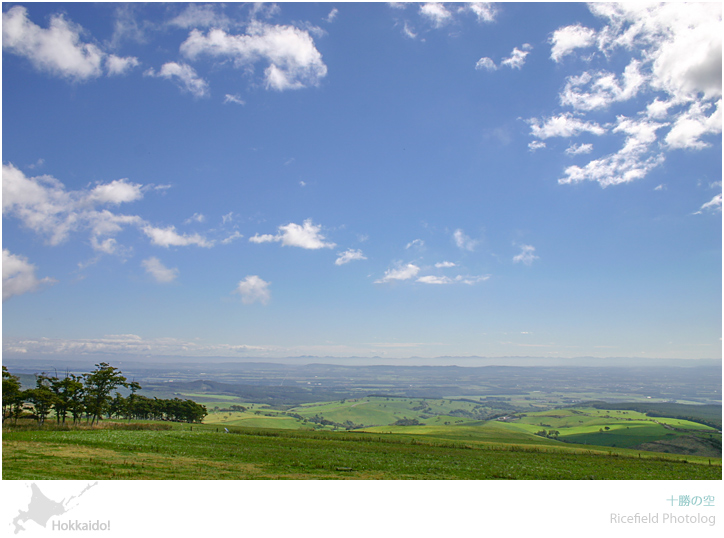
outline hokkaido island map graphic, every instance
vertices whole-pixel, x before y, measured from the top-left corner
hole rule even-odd
[[[98,483],[95,482],[85,487],[79,494],[72,496],[66,500],[56,501],[46,496],[35,483],[30,484],[31,492],[31,498],[26,510],[20,510],[12,522],[14,529],[14,534],[17,534],[26,529],[22,524],[32,521],[41,526],[46,528],[48,521],[53,517],[66,514],[69,510],[75,507],[75,505],[71,506],[71,502],[79,498]]]

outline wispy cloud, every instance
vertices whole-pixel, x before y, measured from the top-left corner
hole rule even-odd
[[[457,229],[453,234],[453,239],[457,247],[463,250],[474,251],[479,242],[479,241],[472,239],[464,233],[461,229]]]
[[[528,245],[521,245],[521,252],[513,257],[513,263],[522,263],[526,265],[531,265],[535,259],[540,257],[534,254],[535,250],[534,246]]]
[[[335,265],[343,265],[352,261],[357,260],[366,260],[366,258],[361,250],[348,249],[347,251],[338,254],[339,257],[335,261]]]
[[[141,263],[147,273],[153,277],[158,283],[169,283],[177,278],[179,272],[177,268],[166,268],[159,259],[155,257],[151,257],[144,260]]]

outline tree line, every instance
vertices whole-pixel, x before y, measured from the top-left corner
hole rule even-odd
[[[191,400],[149,398],[135,393],[142,388],[136,381],[129,382],[120,370],[102,361],[92,372],[78,375],[68,373],[62,378],[44,373],[36,375],[36,387],[23,390],[18,376],[11,374],[6,367],[2,366],[2,421],[12,417],[16,422],[22,416],[25,404],[31,404],[39,424],[44,424],[48,416],[54,411],[57,424],[66,424],[66,419],[76,425],[84,420],[92,425],[106,416],[110,419],[115,418],[157,420],[167,420],[181,422],[201,422],[207,414],[206,407]],[[124,397],[117,390],[120,386],[130,390],[130,395]]]

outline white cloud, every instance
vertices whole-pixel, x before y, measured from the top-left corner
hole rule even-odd
[[[56,283],[54,279],[47,277],[42,279],[38,279],[35,274],[36,269],[34,265],[29,263],[26,257],[11,254],[8,249],[3,249],[2,254],[2,280],[3,302],[14,296],[20,295],[29,292],[35,291],[42,285]]]
[[[135,67],[141,64],[138,59],[134,57],[120,57],[112,54],[107,56],[105,61],[106,65],[106,69],[109,75],[121,75],[126,73]]]
[[[208,84],[203,78],[199,77],[194,69],[187,64],[172,62],[168,62],[162,66],[160,71],[157,73],[151,68],[144,73],[145,76],[160,77],[179,82],[179,87],[184,90],[199,98],[207,96],[209,91]]]
[[[555,31],[550,40],[552,44],[551,57],[555,62],[560,62],[563,57],[571,53],[576,49],[589,47],[595,44],[596,40],[596,31],[578,24],[561,28]]]
[[[426,275],[428,276],[423,276],[417,279],[417,283],[418,282],[429,284],[449,284],[455,281],[446,276],[440,276]]]
[[[502,60],[500,65],[509,67],[513,69],[521,69],[525,62],[525,59],[532,49],[531,45],[527,43],[522,45],[521,49],[514,47],[510,57],[506,58]]]
[[[715,196],[708,202],[702,205],[699,211],[694,214],[700,214],[705,211],[720,212],[722,211],[722,194],[720,193]]]
[[[207,240],[199,234],[194,234],[190,235],[186,234],[178,234],[175,230],[175,226],[172,225],[165,228],[155,227],[149,224],[142,226],[142,230],[150,239],[153,244],[167,248],[171,246],[181,246],[196,245],[202,247],[212,247],[214,243]]]
[[[329,23],[333,22],[336,18],[339,12],[338,8],[333,8],[329,13],[325,19],[325,21]]]
[[[531,128],[531,132],[534,137],[542,139],[546,139],[552,137],[568,137],[577,136],[585,132],[597,135],[602,135],[607,131],[597,123],[588,121],[584,121],[570,113],[565,113],[546,119],[542,125],[537,118],[532,118],[527,120]]]
[[[178,275],[178,269],[176,268],[171,269],[164,266],[157,257],[151,257],[141,262],[147,273],[153,277],[158,283],[169,283],[176,279]]]
[[[475,66],[475,70],[480,70],[484,69],[488,71],[493,71],[497,70],[497,66],[491,58],[487,57],[483,57],[478,60]]]
[[[97,185],[88,195],[88,202],[107,203],[117,205],[138,200],[143,197],[142,188],[140,184],[127,183],[127,179],[113,180],[110,183]]]
[[[229,26],[230,22],[228,18],[221,12],[220,6],[212,4],[196,5],[198,4],[190,4],[178,15],[169,21],[170,25],[182,28],[192,28],[209,27],[224,28]]]
[[[227,213],[229,214],[222,215],[222,224],[226,224],[232,221],[233,219],[233,211],[231,212]]]
[[[335,260],[335,265],[342,265],[354,260],[365,260],[367,259],[363,254],[361,250],[348,249],[347,251],[338,254],[339,257]]]
[[[240,232],[236,231],[233,232],[235,233],[233,233],[226,238],[221,241],[222,244],[228,244],[235,240],[235,239],[239,239],[244,237]]]
[[[593,144],[587,143],[589,144],[573,144],[568,147],[565,151],[566,155],[574,155],[587,154],[591,152],[593,148]]]
[[[75,356],[87,354],[100,354],[104,353],[115,354],[147,355],[151,354],[167,356],[190,355],[202,356],[215,355],[235,356],[241,353],[252,352],[256,353],[268,351],[267,347],[238,344],[202,344],[195,340],[183,340],[167,337],[148,339],[132,334],[118,334],[89,339],[60,339],[46,338],[38,339],[16,338],[3,338],[3,353],[31,353],[37,355],[58,355]]]
[[[61,182],[49,175],[45,175],[29,178],[11,163],[2,165],[2,210],[4,216],[13,216],[19,219],[25,227],[46,238],[47,242],[52,245],[57,245],[65,241],[71,232],[79,230],[87,230],[91,232],[93,245],[104,251],[109,251],[113,243],[98,240],[100,236],[109,236],[120,232],[125,225],[140,225],[144,221],[136,216],[116,214],[106,209],[99,209],[94,206],[103,205],[115,205],[140,199],[143,195],[141,185],[129,183],[124,179],[98,185],[90,190],[67,191]]]
[[[487,281],[490,277],[490,275],[466,276],[459,275],[454,279],[457,281],[469,285],[473,285],[479,282]]]
[[[497,9],[495,7],[493,3],[487,2],[473,2],[465,6],[475,14],[479,22],[493,22],[497,13]]]
[[[413,29],[409,26],[409,24],[405,21],[404,25],[403,26],[403,34],[407,37],[411,39],[415,39],[417,37],[417,33],[415,33]]]
[[[466,235],[464,233],[461,229],[457,229],[453,234],[453,238],[455,243],[457,247],[463,250],[473,251],[477,245],[478,241],[472,239]]]
[[[240,281],[234,292],[239,293],[244,304],[251,304],[258,301],[262,304],[266,305],[270,299],[270,292],[269,288],[270,282],[265,281],[256,275],[251,275]]]
[[[587,71],[568,77],[559,97],[561,106],[571,107],[579,115],[563,114],[556,117],[557,123],[529,120],[533,136],[540,138],[551,136],[573,136],[587,131],[597,135],[624,133],[623,144],[620,149],[582,166],[568,167],[558,183],[573,183],[584,180],[598,181],[602,186],[624,183],[644,177],[665,160],[666,152],[679,149],[701,150],[711,146],[707,138],[721,134],[722,54],[722,7],[720,3],[590,3],[589,8],[604,24],[598,32],[578,25],[558,29],[553,35],[551,57],[557,62],[578,48],[593,47],[612,65],[625,65],[618,72],[605,70]],[[634,120],[619,115],[614,129],[588,121],[582,113],[603,110],[623,101],[629,103],[627,112]],[[648,102],[637,113],[629,108],[644,99]]]
[[[229,94],[225,94],[224,100],[224,104],[229,103],[233,103],[241,105],[245,105],[246,104],[236,93],[235,95]]]
[[[309,33],[293,26],[271,25],[254,20],[248,25],[246,34],[236,35],[230,34],[220,29],[212,29],[205,35],[198,30],[193,30],[180,47],[181,53],[189,59],[194,60],[203,55],[230,59],[237,68],[248,69],[258,62],[269,63],[264,72],[267,88],[280,91],[318,85],[327,73],[327,68]]]
[[[622,3],[618,4],[592,4],[588,6],[594,14],[610,22],[600,34],[599,49],[610,52],[619,46],[633,51],[639,47],[643,48],[645,60],[650,63],[653,77],[653,86],[679,98],[691,98],[702,92],[707,99],[721,96],[722,40],[721,24],[722,8],[721,3],[697,3],[691,4],[669,3],[656,4]]]
[[[410,263],[403,266],[400,264],[394,269],[388,269],[382,278],[374,282],[376,283],[384,283],[394,281],[408,280],[413,278],[420,272],[420,267]]]
[[[537,151],[535,150],[541,149],[546,147],[546,143],[541,141],[531,141],[528,145],[529,150],[532,152]]]
[[[455,267],[457,264],[453,262],[445,261],[442,262],[439,262],[435,264],[436,269],[437,268],[446,268]]]
[[[513,262],[518,263],[520,262],[526,265],[531,265],[534,260],[540,258],[534,254],[535,248],[530,245],[521,245],[521,252],[517,255],[513,257]]]
[[[61,14],[51,15],[48,29],[42,28],[28,19],[26,7],[14,6],[2,15],[3,50],[27,58],[37,70],[77,81],[84,81],[103,75],[103,63],[105,59],[108,74],[115,75],[120,74],[138,64],[138,60],[132,57],[124,58],[113,55],[108,55],[97,45],[81,41],[81,36],[84,32],[83,28],[67,19]]]
[[[700,139],[703,135],[722,133],[722,121],[721,100],[720,98],[712,115],[706,116],[704,112],[712,107],[710,103],[693,103],[688,110],[680,114],[665,139],[666,144],[673,149],[702,149],[710,146],[710,144]]]
[[[585,72],[581,75],[568,77],[565,88],[560,95],[560,103],[564,106],[570,106],[577,110],[588,111],[606,107],[615,102],[626,101],[636,96],[644,86],[646,78],[640,71],[641,62],[633,60],[625,69],[621,77],[621,84],[613,73],[602,71],[594,73]],[[580,87],[588,86],[590,91],[581,91]]]
[[[407,244],[404,249],[409,249],[414,247],[420,249],[424,248],[425,244],[424,240],[420,239],[415,239]]]
[[[439,28],[443,26],[452,20],[452,15],[442,3],[436,3],[432,2],[421,5],[419,11],[422,16],[426,18],[432,23],[434,27]]]
[[[193,222],[201,223],[205,222],[206,218],[203,214],[199,213],[194,213],[193,215],[184,221],[185,224],[189,224]]]
[[[457,275],[454,279],[446,276],[425,275],[417,279],[417,282],[428,284],[432,284],[443,285],[459,283],[470,285],[473,285],[479,282],[485,281],[489,279],[491,275],[469,276]]]
[[[565,171],[565,177],[558,180],[560,184],[576,183],[586,180],[597,181],[602,187],[629,182],[646,176],[650,170],[662,164],[665,156],[661,153],[651,153],[650,148],[656,140],[656,131],[666,125],[645,119],[633,120],[620,115],[617,119],[617,125],[611,132],[625,134],[624,145],[618,152],[591,161],[583,167],[575,166],[568,167]]]
[[[278,227],[279,232],[275,235],[267,234],[259,235],[257,234],[249,239],[250,242],[258,243],[271,242],[281,242],[283,246],[294,246],[307,249],[334,248],[336,243],[325,242],[325,236],[320,233],[321,229],[321,225],[314,225],[311,219],[307,219],[300,225],[292,223]]]

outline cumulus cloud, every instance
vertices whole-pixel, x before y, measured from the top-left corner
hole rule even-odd
[[[196,29],[192,30],[188,38],[181,44],[180,51],[185,57],[191,60],[204,56],[230,60],[236,68],[249,69],[259,62],[267,64],[264,74],[266,87],[280,91],[318,85],[327,73],[327,68],[309,33],[293,26],[273,25],[254,20],[247,26],[247,33],[235,35],[218,28],[211,29],[206,34]]]
[[[8,249],[3,249],[2,254],[2,280],[3,302],[14,296],[38,290],[42,285],[55,283],[57,281],[48,277],[42,279],[38,279],[35,274],[36,267],[28,261],[26,257],[11,254]]]
[[[106,205],[116,205],[137,200],[143,197],[141,185],[130,183],[125,179],[115,180],[107,184],[100,184],[89,190],[67,191],[62,183],[50,175],[28,177],[11,163],[2,165],[2,210],[4,216],[13,216],[19,219],[24,226],[45,238],[50,245],[57,245],[65,241],[71,232],[83,229],[90,230],[93,238],[97,240],[102,236],[111,236],[119,232],[125,225],[139,224],[143,221],[137,216],[116,214],[107,209],[96,207]],[[105,246],[100,250],[108,250],[111,243],[95,242]]]
[[[90,245],[96,251],[109,254],[118,252],[118,245],[114,237],[127,227],[133,226],[139,229],[151,239],[152,243],[163,247],[194,245],[209,247],[214,244],[198,234],[188,235],[179,235],[173,226],[164,228],[153,226],[137,215],[128,215],[114,212],[114,206],[142,199],[144,190],[152,187],[131,183],[126,179],[116,180],[87,189],[68,191],[60,181],[49,175],[28,177],[11,163],[2,165],[2,216],[18,218],[22,225],[44,238],[48,244],[55,246],[64,243],[73,232],[88,232]]]
[[[158,283],[169,283],[176,279],[178,275],[178,268],[166,268],[159,259],[155,257],[151,257],[141,262],[147,273],[153,277]]]
[[[139,60],[134,57],[121,57],[111,54],[106,57],[105,61],[106,69],[109,75],[121,75],[125,74],[132,69],[140,64]]]
[[[566,155],[574,155],[587,154],[591,152],[593,148],[593,144],[587,143],[589,144],[573,144],[568,147],[565,151]]]
[[[526,43],[521,46],[521,50],[516,47],[515,46],[510,56],[502,60],[500,65],[509,67],[513,69],[521,69],[525,62],[526,58],[532,49],[532,45]]]
[[[478,241],[472,239],[466,235],[461,229],[457,229],[453,234],[453,239],[457,247],[463,250],[472,251],[474,250],[478,243]]]
[[[577,136],[586,132],[596,135],[602,135],[607,131],[597,123],[583,120],[571,113],[566,113],[548,118],[542,122],[537,118],[533,118],[527,121],[531,127],[531,132],[534,137],[541,139],[545,139],[553,137],[570,137]]]
[[[188,4],[184,10],[168,22],[169,25],[184,28],[197,28],[208,27],[225,28],[229,26],[230,20],[223,14],[219,5],[211,4],[197,5],[199,4]]]
[[[592,29],[577,24],[561,28],[554,32],[550,40],[552,45],[551,52],[551,57],[555,62],[560,62],[563,57],[571,53],[576,49],[589,47],[595,44],[596,40],[596,32]]]
[[[195,97],[199,98],[208,96],[209,90],[208,84],[203,78],[199,77],[195,70],[188,64],[173,62],[168,62],[161,67],[160,71],[156,72],[153,68],[147,70],[144,74],[145,76],[158,77],[175,81],[181,89],[190,93]]]
[[[675,122],[665,138],[665,142],[671,149],[701,149],[711,146],[708,142],[701,140],[701,137],[707,134],[716,134],[722,132],[722,122],[721,99],[716,103],[714,112],[707,117],[706,111],[712,109],[712,103],[693,102],[688,110],[678,115]]]
[[[532,152],[537,151],[535,150],[541,149],[546,147],[546,143],[541,141],[533,141],[528,144],[528,149]]]
[[[412,279],[419,273],[420,267],[410,263],[405,265],[398,264],[394,269],[388,269],[382,278],[378,279],[375,283],[385,283],[393,281],[400,281]]]
[[[338,254],[339,257],[335,260],[335,265],[343,265],[351,261],[356,260],[364,260],[368,259],[362,254],[364,253],[360,250],[349,249],[346,251]]]
[[[175,226],[172,225],[165,228],[157,227],[147,224],[140,229],[151,239],[152,244],[167,248],[171,246],[181,246],[196,245],[202,247],[209,247],[213,246],[213,242],[208,240],[199,234],[180,234],[176,232]]]
[[[432,2],[430,3],[425,3],[421,5],[419,11],[422,16],[430,21],[434,27],[439,28],[443,26],[452,20],[452,13],[441,3],[436,3]]]
[[[615,102],[626,101],[636,96],[644,86],[646,78],[640,71],[641,63],[634,59],[625,69],[619,80],[614,73],[602,71],[593,73],[585,72],[578,76],[569,77],[565,87],[560,96],[560,103],[564,106],[570,106],[577,110],[588,111],[607,107]]]
[[[104,72],[103,65],[105,60],[106,72],[111,75],[122,74],[139,63],[135,57],[122,58],[114,55],[109,55],[96,44],[83,42],[80,36],[85,33],[82,27],[68,20],[61,14],[51,15],[48,29],[43,28],[30,21],[26,7],[14,6],[2,15],[3,50],[26,58],[37,70],[79,82],[102,76]]]
[[[561,184],[577,183],[586,180],[597,181],[602,187],[629,182],[644,177],[654,168],[662,164],[664,160],[663,154],[655,151],[651,152],[651,148],[656,140],[656,131],[666,125],[646,119],[633,120],[623,116],[618,116],[616,127],[611,132],[625,134],[625,139],[622,148],[617,152],[591,161],[583,167],[573,166],[566,168],[564,177],[557,181]]]
[[[477,62],[475,66],[475,70],[482,70],[493,71],[497,70],[497,66],[491,58],[487,57],[481,57]]]
[[[513,257],[513,263],[522,263],[526,265],[531,265],[534,260],[540,258],[534,254],[535,248],[530,245],[521,245],[521,252]]]
[[[442,262],[439,262],[435,264],[436,269],[437,268],[447,268],[454,267],[458,265],[453,262],[445,261]]]
[[[489,23],[494,21],[497,14],[497,10],[493,3],[487,2],[471,2],[466,6],[477,18],[479,22]]]
[[[722,7],[720,3],[681,4],[677,3],[590,3],[588,9],[602,21],[602,28],[596,30],[579,25],[567,26],[556,30],[551,38],[551,58],[557,62],[583,48],[593,49],[599,59],[622,68],[587,70],[567,78],[559,96],[559,104],[572,110],[546,120],[528,119],[532,137],[543,139],[553,136],[576,136],[584,133],[612,136],[619,135],[621,148],[581,166],[568,167],[559,183],[573,183],[584,180],[598,181],[602,186],[624,183],[642,178],[664,162],[667,152],[677,150],[702,150],[711,147],[710,139],[722,133],[721,101],[722,89]],[[627,115],[602,125],[586,118],[586,114],[595,111],[598,122],[602,114],[619,103],[627,103]],[[568,155],[580,155],[588,145],[582,144],[565,150]],[[631,111],[631,104],[639,105],[640,111]]]
[[[280,242],[284,246],[293,246],[308,249],[333,248],[337,245],[334,243],[325,241],[325,236],[321,234],[321,225],[314,225],[311,219],[307,219],[300,225],[292,223],[278,227],[279,232],[275,235],[267,234],[260,235],[256,234],[248,240],[253,243]]]
[[[251,275],[240,281],[234,292],[241,294],[241,299],[244,304],[250,304],[257,302],[266,305],[270,299],[270,293],[269,286],[271,283],[265,281],[256,275]]]

